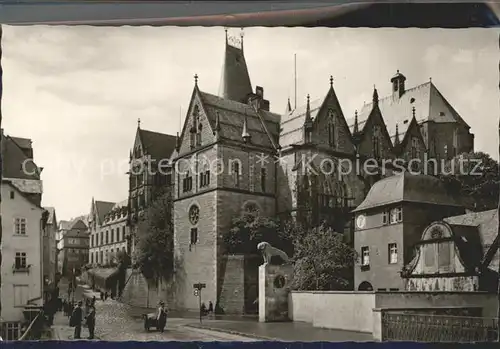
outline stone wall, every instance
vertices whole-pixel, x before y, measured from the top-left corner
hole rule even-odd
[[[409,311],[423,313],[431,313],[436,310],[465,309],[481,308],[481,316],[491,318],[496,317],[497,301],[496,294],[481,292],[349,292],[327,291],[294,291],[289,294],[289,315],[291,320],[311,323],[314,327],[318,327],[372,333],[377,325],[374,321],[375,316],[374,309],[379,309],[399,311]]]
[[[126,284],[121,297],[122,302],[133,306],[151,308],[156,307],[159,301],[162,300],[166,302],[169,309],[176,309],[175,299],[175,295],[170,283],[162,282],[157,286],[150,282],[148,282],[140,272],[132,269],[127,269],[126,274]]]

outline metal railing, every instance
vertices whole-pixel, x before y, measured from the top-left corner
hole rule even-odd
[[[407,341],[430,342],[462,342],[466,343],[483,342],[493,342],[497,340],[498,326],[498,318],[470,317],[439,315],[412,314],[388,312],[382,312],[382,341]]]
[[[34,318],[30,323],[23,334],[18,340],[36,340],[40,339],[43,331],[45,319],[44,318],[44,313],[42,309]]]

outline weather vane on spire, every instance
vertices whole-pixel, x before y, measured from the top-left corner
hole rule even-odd
[[[226,36],[228,44],[236,48],[241,49],[243,48],[243,38],[244,36],[243,31],[243,27],[239,38],[228,34],[228,28],[226,28]]]

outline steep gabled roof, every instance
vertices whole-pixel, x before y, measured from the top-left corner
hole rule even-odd
[[[59,223],[59,230],[70,230],[71,228],[72,223],[71,221],[61,220]]]
[[[94,204],[95,204],[95,208],[97,212],[97,216],[99,221],[97,223],[101,224],[104,220],[106,215],[107,214],[111,211],[116,203],[111,202],[99,201],[95,201]]]
[[[228,43],[227,36],[227,31],[226,36],[225,53],[221,79],[219,90],[219,97],[230,100],[240,102],[245,102],[248,95],[253,92],[246,62],[243,51],[243,47],[239,48]]]
[[[496,239],[498,236],[498,213],[496,209],[492,210],[477,212],[472,212],[462,215],[445,218],[444,221],[455,226],[473,226],[477,228],[483,249],[483,256],[488,259],[485,266],[497,271],[500,260],[500,255],[496,249]]]
[[[138,131],[141,142],[145,152],[151,156],[154,160],[170,159],[170,157],[175,148],[176,142],[176,136],[166,134],[142,129],[138,127]]]
[[[415,107],[415,116],[418,124],[428,121],[433,121],[438,123],[455,122],[459,122],[469,127],[460,116],[439,91],[431,81],[406,90],[400,98],[389,96],[379,100],[379,107],[386,124],[387,130],[394,144],[397,124],[400,140],[404,137],[412,118],[412,108]],[[362,129],[372,109],[373,103],[363,104],[363,106],[358,114],[358,124],[360,129]],[[347,120],[352,132],[354,128],[354,117]],[[442,105],[446,107],[442,110],[436,111]]]
[[[6,184],[17,192],[17,194],[24,198],[27,201],[34,206],[43,210],[43,209],[37,202],[33,200],[30,196],[23,192],[10,181],[7,179],[2,179],[2,183]]]
[[[407,202],[454,206],[461,207],[460,201],[456,198],[454,194],[447,190],[442,181],[433,176],[420,174],[413,174],[405,171],[402,173],[393,175],[377,181],[371,188],[363,202],[353,211],[356,212],[392,204]]]
[[[34,162],[26,155],[24,150],[15,142],[15,138],[5,135],[3,135],[1,140],[3,173],[2,174],[3,178],[29,179],[32,180],[40,180],[38,168]],[[25,164],[25,168],[23,170],[23,163]],[[22,138],[16,138],[19,140]]]
[[[44,208],[48,213],[47,225],[48,224],[52,224],[57,225],[57,222],[55,208],[53,207],[44,207]]]
[[[199,91],[199,95],[208,118],[211,125],[215,126],[218,115],[220,127],[220,137],[234,141],[243,142],[242,134],[245,117],[247,118],[247,130],[251,137],[251,142],[258,145],[271,148],[273,147],[273,141],[277,143],[279,135],[279,129],[280,115],[259,109],[260,118],[252,106],[231,100],[222,98],[205,92]],[[271,140],[266,131],[266,127],[273,139]],[[266,122],[264,126],[262,121]]]

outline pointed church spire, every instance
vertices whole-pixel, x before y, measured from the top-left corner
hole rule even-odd
[[[285,114],[290,113],[292,111],[291,106],[290,98],[288,98],[287,106],[286,107]]]
[[[249,142],[251,137],[248,131],[247,120],[247,115],[245,111],[244,119],[242,135],[242,137],[245,143]]]
[[[220,115],[218,111],[216,113],[216,122],[215,126],[214,135],[218,138],[216,139],[220,138],[220,132],[221,128],[220,121]]]
[[[305,123],[305,127],[308,128],[312,127],[312,120],[310,108],[310,96],[308,93],[307,98],[306,114]]]
[[[243,44],[244,40],[244,30],[242,27],[240,33],[241,45],[241,49],[242,53],[244,52],[244,48]]]
[[[226,33],[225,52],[219,89],[219,97],[243,103],[247,103],[247,97],[253,92],[249,74],[245,58],[243,53],[242,46],[237,47],[230,43],[229,37],[226,28]]]
[[[354,127],[354,133],[358,133],[359,132],[358,117],[358,112],[359,111],[355,110],[355,114]]]
[[[399,137],[398,124],[396,123],[395,139],[394,142],[395,145],[399,145],[400,142]]]
[[[181,144],[179,132],[177,132],[176,137],[176,145],[175,147],[177,148],[175,148],[177,152],[179,152]]]
[[[373,99],[372,98],[373,102],[373,106],[378,105],[379,98],[377,89],[376,88],[374,84]]]

